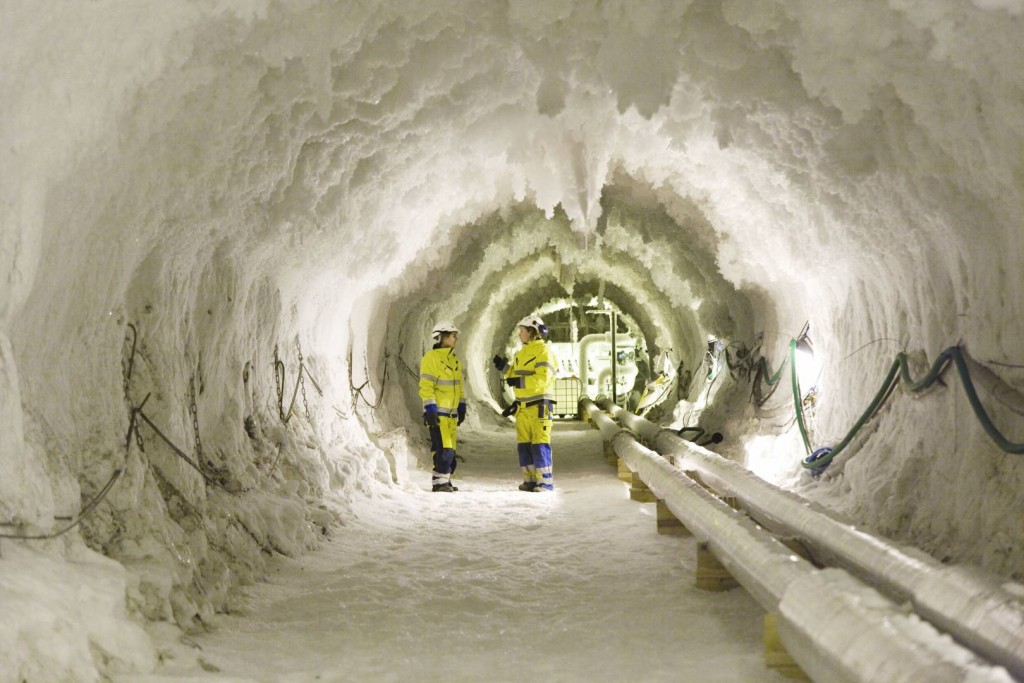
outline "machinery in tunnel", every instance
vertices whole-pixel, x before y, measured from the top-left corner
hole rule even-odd
[[[537,310],[537,314],[543,316],[549,327],[548,342],[558,360],[555,391],[557,404],[556,415],[562,418],[577,418],[577,404],[581,398],[608,399],[621,406],[636,406],[651,375],[646,339],[635,320],[607,301],[594,297],[583,303],[569,299],[557,300]],[[666,393],[659,398],[668,398]]]

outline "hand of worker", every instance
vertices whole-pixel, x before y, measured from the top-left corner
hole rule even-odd
[[[460,404],[458,410],[458,414],[457,425],[461,425],[466,418],[466,404]]]
[[[514,402],[502,412],[502,417],[508,417],[515,414],[518,408],[518,402]]]
[[[499,355],[495,355],[492,360],[492,362],[495,368],[503,373],[507,369],[508,365],[507,359]]]
[[[431,427],[435,427],[439,425],[439,419],[436,405],[430,405],[425,408],[424,417],[424,424]]]

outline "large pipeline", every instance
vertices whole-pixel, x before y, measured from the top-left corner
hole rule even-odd
[[[779,614],[779,634],[789,653],[813,680],[845,682],[916,681],[1012,681],[1005,669],[985,662],[897,604],[840,569],[818,569],[763,530],[742,513],[725,504],[661,456],[638,443],[629,431],[621,428],[588,399],[581,404],[615,450],[695,536],[707,543],[717,558],[766,611]]]
[[[898,602],[910,602],[919,615],[987,659],[1006,668],[1016,678],[1024,680],[1024,586],[963,566],[946,566],[930,556],[863,532],[825,508],[771,485],[741,466],[684,440],[675,433],[613,405],[606,405],[611,414],[662,454],[668,455],[681,470],[699,472],[702,479],[715,490],[738,499],[741,507],[757,522],[776,533],[799,537],[811,550],[814,556],[849,571]]]

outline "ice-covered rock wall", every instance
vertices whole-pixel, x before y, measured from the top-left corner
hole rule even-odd
[[[475,411],[493,404],[486,361],[517,319],[555,296],[603,291],[644,326],[648,339],[698,362],[708,335],[748,343],[760,331],[773,368],[806,320],[824,367],[811,430],[819,444],[837,441],[860,415],[898,350],[933,356],[958,341],[1020,388],[1024,251],[1024,4],[1019,0],[672,2],[476,1],[67,3],[52,1],[0,6],[0,520],[38,533],[60,529],[53,517],[74,514],[122,467],[124,475],[81,528],[52,545],[84,543],[135,570],[131,593],[143,614],[191,623],[225,604],[227,586],[256,574],[267,552],[299,553],[313,545],[347,498],[401,478],[402,428],[414,427],[411,375],[435,318],[459,323]],[[809,485],[868,524],[944,556],[1020,577],[1024,464],[990,445],[953,380],[947,388],[919,400],[896,396],[838,478]],[[800,484],[800,438],[745,405],[743,384],[717,412],[733,431],[723,450],[777,481]],[[125,434],[144,399],[144,412],[184,453],[199,456],[198,471],[140,423],[145,453]],[[995,410],[995,419],[1020,439],[1017,416]],[[284,425],[281,406],[297,414]]]

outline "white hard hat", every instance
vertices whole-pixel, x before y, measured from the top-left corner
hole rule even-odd
[[[457,329],[451,321],[439,321],[434,327],[432,331],[432,337],[435,342],[439,342],[443,333],[459,332],[458,327]]]
[[[536,329],[541,334],[546,334],[548,330],[542,319],[537,316],[531,315],[520,320],[517,324],[517,326]]]

